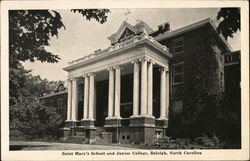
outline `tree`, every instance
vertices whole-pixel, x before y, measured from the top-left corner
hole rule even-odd
[[[37,61],[45,62],[54,63],[59,61],[59,56],[45,50],[45,46],[49,46],[51,37],[58,36],[58,32],[61,28],[65,28],[60,15],[57,11],[51,10],[9,10],[9,43],[10,61],[10,65],[13,66],[19,61],[24,61],[28,60],[32,62]],[[101,23],[107,22],[107,15],[110,11],[106,9],[73,9],[72,12],[79,12],[84,17],[88,20],[94,19]]]
[[[86,18],[86,20],[89,20],[94,19],[102,24],[106,22],[107,20],[107,13],[108,13],[111,11],[107,9],[72,9],[71,11],[75,13],[76,12],[80,13],[82,16]]]
[[[191,97],[188,99],[190,107],[191,106],[198,106],[195,108],[200,108],[204,106],[211,106],[210,104],[212,100],[216,100],[217,104],[219,102],[218,98],[221,99],[221,96],[217,96],[222,92],[222,88],[220,87],[219,74],[218,57],[218,53],[214,52],[213,48],[212,47],[214,44],[212,36],[212,34],[206,31],[202,31],[197,38],[197,42],[199,42],[195,51],[191,54],[192,59],[192,63],[190,65],[191,77],[190,82],[187,83],[187,93],[188,93],[187,97]]]
[[[223,35],[226,40],[227,40],[228,37],[230,37],[232,38],[234,33],[235,33],[241,29],[240,26],[240,8],[221,8],[217,16],[217,20],[220,20],[220,22],[217,28],[217,31]]]
[[[32,71],[28,70],[24,70],[23,66],[19,65],[18,68],[10,68],[10,79],[13,81],[10,81],[10,117],[10,129],[18,129],[25,132],[29,131],[32,126],[36,117],[40,114],[35,112],[40,111],[36,108],[43,108],[39,103],[39,97],[45,94],[47,94],[51,92],[60,82],[61,81],[49,81],[45,79],[41,79],[40,76],[33,76],[30,72]],[[51,109],[52,111],[56,110],[51,107],[47,109]]]
[[[25,61],[32,61],[30,62],[38,61],[52,63],[58,62],[60,60],[59,56],[53,53],[46,51],[45,47],[50,45],[50,39],[54,36],[58,36],[58,32],[61,28],[65,28],[60,15],[57,11],[51,10],[10,10],[9,13],[9,81],[10,107],[9,111],[10,121],[10,129],[17,129],[28,135],[37,134],[41,134],[45,131],[50,131],[54,132],[63,120],[61,118],[60,113],[56,107],[46,107],[39,104],[39,97],[52,91],[61,82],[55,81],[49,81],[45,79],[41,79],[40,76],[33,76],[30,70],[25,70],[21,63]],[[79,13],[88,20],[94,19],[99,22],[102,23],[106,22],[107,18],[106,14],[110,11],[109,10],[103,9],[84,9],[86,10],[77,9],[72,11]]]

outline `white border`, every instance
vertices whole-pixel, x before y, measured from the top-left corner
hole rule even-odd
[[[152,1],[146,0],[147,1],[135,0],[131,1],[119,0],[104,0],[100,1],[87,0],[85,1],[41,1],[37,2],[33,1],[2,1],[1,4],[1,133],[1,154],[3,160],[129,160],[204,160],[249,160],[249,45],[249,18],[248,16],[249,10],[247,1],[164,1],[156,0]],[[198,150],[204,154],[200,155],[182,155],[178,156],[174,155],[170,155],[166,156],[162,155],[147,155],[149,156],[132,155],[124,157],[115,155],[111,158],[107,156],[61,156],[62,151],[9,151],[9,115],[8,82],[9,78],[8,65],[8,9],[61,9],[84,8],[198,8],[221,7],[226,7],[241,7],[241,36],[241,58],[242,62],[241,63],[242,107],[242,150]],[[72,152],[75,150],[64,150],[65,153],[67,151]],[[193,150],[185,150],[189,152]],[[174,151],[181,151],[179,150],[171,150]],[[143,149],[138,151],[144,151]]]

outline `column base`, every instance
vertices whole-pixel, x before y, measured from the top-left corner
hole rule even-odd
[[[155,120],[155,124],[157,128],[165,128],[163,129],[168,128],[168,121],[169,123],[168,119],[164,118],[159,118]]]
[[[121,126],[121,117],[117,118],[118,117],[108,117],[105,119],[105,123],[104,127],[117,127]]]
[[[138,117],[131,117],[130,120],[130,126],[129,124],[130,130],[130,142],[131,142],[135,144],[152,145],[154,144],[155,140],[155,119],[152,117],[144,116],[140,116]]]
[[[119,130],[121,126],[121,119],[120,117],[116,118],[118,117],[107,117],[105,120],[105,124],[104,126],[106,131],[112,133],[112,142],[115,143],[119,143]]]
[[[89,129],[94,128],[95,130],[94,121],[96,120],[91,120],[87,119],[89,120],[81,120],[81,126],[85,128],[83,129]]]
[[[69,138],[71,134],[71,129],[66,127],[58,129],[60,130],[60,140],[64,140],[63,141]]]
[[[65,120],[65,123],[64,121],[65,125],[63,126],[70,128],[76,127],[79,122],[80,121],[74,120]]]
[[[92,144],[96,142],[96,128],[88,128],[90,129],[85,129],[86,133],[86,135],[85,142],[89,144]]]
[[[154,117],[146,116],[140,116],[136,117],[131,117],[130,120],[130,125],[128,126],[133,127],[155,127],[155,121]]]
[[[84,130],[83,131],[85,135],[85,143],[90,144],[92,144],[96,142],[96,129],[94,125],[94,121],[96,120],[87,120],[83,119],[85,120],[81,120],[81,126]]]

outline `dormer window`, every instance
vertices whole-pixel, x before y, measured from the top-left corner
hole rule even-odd
[[[174,40],[174,54],[178,54],[184,52],[184,39],[183,38],[179,38],[179,39]]]

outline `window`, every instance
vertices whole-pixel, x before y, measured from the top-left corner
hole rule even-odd
[[[183,100],[181,99],[179,100],[174,100],[173,103],[173,112],[177,114],[182,112],[183,110]]]
[[[184,63],[182,62],[183,63],[174,64],[173,67],[173,84],[179,84],[184,82]]]
[[[180,39],[174,40],[174,54],[176,54],[184,52],[184,39],[182,38]]]
[[[59,98],[58,101],[58,108],[63,108],[63,98]]]

